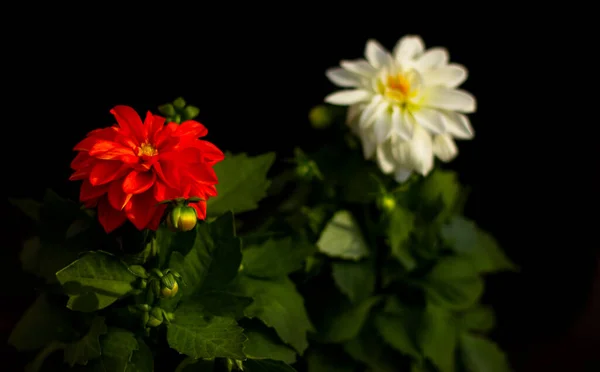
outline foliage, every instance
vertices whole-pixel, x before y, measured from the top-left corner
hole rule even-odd
[[[216,166],[219,196],[208,201],[209,218],[185,233],[171,231],[163,224],[155,233],[123,228],[112,234],[105,234],[96,221],[95,213],[48,190],[43,201],[15,200],[11,201],[34,221],[36,235],[25,242],[21,256],[22,270],[39,278],[43,291],[15,326],[8,342],[21,352],[36,352],[27,370],[155,371],[235,370],[254,371],[428,371],[449,372],[510,371],[510,365],[500,348],[486,336],[494,327],[493,309],[481,303],[486,275],[517,269],[490,235],[461,214],[464,192],[453,172],[438,168],[425,178],[412,178],[399,189],[391,179],[381,176],[373,164],[362,159],[355,143],[345,141],[340,127],[330,126],[319,129],[336,139],[310,155],[296,150],[296,168],[268,178],[276,156],[271,153],[255,156],[228,153],[225,160]],[[196,115],[196,108],[186,110],[183,100],[160,107],[166,115],[179,116],[180,121]],[[276,208],[260,208],[265,197]],[[257,209],[265,213],[245,213]]]

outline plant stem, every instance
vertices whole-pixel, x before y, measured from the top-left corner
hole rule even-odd
[[[25,367],[25,372],[38,372],[41,368],[45,360],[54,352],[65,348],[67,344],[57,341],[53,341],[40,351],[36,356],[32,362]]]
[[[197,363],[198,361],[198,359],[190,358],[192,357],[186,357],[177,367],[174,372],[182,372],[186,367]]]

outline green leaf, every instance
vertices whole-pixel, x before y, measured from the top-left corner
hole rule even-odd
[[[328,222],[321,235],[317,243],[319,251],[332,257],[336,257],[345,259],[358,260],[368,255],[369,250],[358,225],[350,212],[343,210],[335,213],[332,219]]]
[[[512,371],[507,358],[502,350],[493,342],[484,338],[468,334],[464,332],[460,337],[460,347],[463,361],[467,371],[472,372],[486,371],[487,372],[508,372]]]
[[[137,351],[141,349],[138,341],[133,333],[127,330],[115,327],[109,327],[106,335],[101,340],[102,353],[100,358],[93,361],[88,368],[95,372],[112,372],[116,371],[131,372],[137,371],[144,372],[152,372],[152,369],[146,369],[153,366],[151,352],[149,361],[140,360],[140,357],[148,356],[148,351],[147,346],[140,356]]]
[[[174,232],[169,230],[167,226],[163,224],[158,229],[154,238],[154,244],[156,244],[158,249],[159,265],[160,268],[164,268],[172,252],[176,251],[184,255],[188,253],[192,248],[196,240],[196,229],[186,232]]]
[[[369,329],[364,329],[359,336],[349,341],[344,344],[344,350],[353,358],[369,367],[370,371],[385,372],[395,372],[399,369],[396,362],[390,358],[393,352],[383,342],[375,330]]]
[[[492,330],[495,324],[495,316],[494,312],[492,308],[487,306],[480,305],[468,310],[462,314],[462,319],[463,327],[467,330],[484,333]]]
[[[251,359],[267,359],[278,360],[290,364],[294,363],[296,360],[296,352],[285,344],[283,344],[273,331],[265,326],[254,325],[251,327],[245,327],[245,334],[248,339],[244,345],[244,352],[247,357]]]
[[[190,106],[185,107],[184,112],[184,116],[186,120],[190,120],[194,119],[198,115],[200,111],[199,108],[190,105]]]
[[[13,205],[19,209],[26,215],[34,221],[39,222],[40,218],[40,212],[42,204],[39,202],[31,199],[9,198],[9,202]]]
[[[212,291],[208,292],[205,292],[191,298],[189,302],[187,303],[189,307],[195,306],[198,312],[215,316],[229,317],[238,320],[244,317],[244,310],[253,302],[252,298],[241,296],[227,292],[221,291]]]
[[[211,316],[198,312],[196,307],[192,304],[184,303],[176,310],[174,320],[168,325],[167,332],[167,340],[171,348],[176,350],[181,353],[194,358],[214,358],[219,357],[237,359],[244,359],[243,344],[246,340],[242,328],[238,326],[235,320],[227,317]]]
[[[351,372],[355,371],[356,367],[352,361],[341,357],[335,353],[326,353],[320,350],[315,349],[311,349],[307,356],[307,372]]]
[[[178,252],[173,252],[170,259],[170,267],[181,274],[186,285],[183,289],[184,296],[192,296],[200,289],[204,291],[226,287],[237,274],[242,259],[241,250],[241,241],[235,235],[234,219],[232,213],[226,213],[211,223],[202,223],[197,226],[197,233],[193,247],[187,254],[183,255]]]
[[[461,310],[469,308],[477,302],[482,294],[484,289],[484,284],[482,279],[477,273],[469,260],[459,257],[448,256],[442,258],[432,269],[429,273],[426,278],[425,292],[429,301],[440,306],[450,309],[457,310]]]
[[[458,339],[458,331],[457,322],[449,311],[433,305],[428,305],[425,312],[419,335],[419,344],[424,356],[428,358],[441,372],[453,372],[455,369],[455,356]]]
[[[425,178],[420,188],[419,200],[426,206],[431,213],[430,217],[436,221],[440,221],[444,220],[454,213],[460,196],[460,185],[456,173],[439,169],[436,169]]]
[[[64,361],[72,367],[77,364],[82,365],[86,365],[88,361],[97,358],[102,354],[102,350],[100,342],[100,336],[106,334],[108,330],[105,322],[105,318],[97,316],[93,319],[88,333],[78,341],[66,345],[64,352]]]
[[[372,308],[380,301],[380,297],[371,297],[359,304],[358,305],[347,308],[329,321],[324,324],[325,328],[320,330],[320,334],[319,341],[329,343],[339,343],[350,340],[359,334]]]
[[[392,255],[409,271],[416,267],[416,262],[410,251],[410,236],[414,229],[415,217],[410,211],[400,206],[396,206],[391,215],[387,231],[387,234],[391,248]]]
[[[255,360],[249,359],[244,362],[244,371],[247,372],[297,372],[294,368],[288,365],[283,362],[274,360]]]
[[[49,284],[53,284],[57,282],[56,272],[58,271],[77,259],[80,253],[77,249],[72,249],[65,243],[61,244],[53,243],[45,241],[41,241],[39,237],[32,237],[24,242],[23,248],[20,254],[20,259],[23,271],[35,275],[44,279]]]
[[[478,228],[474,222],[461,216],[456,216],[446,225],[442,227],[441,234],[445,242],[459,255],[469,258],[472,262],[478,273],[492,273],[500,271],[514,271],[518,269],[503,252],[493,237],[488,233]]]
[[[237,283],[240,291],[245,295],[254,299],[253,303],[247,307],[245,313],[247,317],[260,319],[268,326],[273,327],[282,340],[293,347],[301,356],[308,345],[306,336],[308,331],[315,331],[308,317],[302,296],[298,293],[293,283],[286,277],[270,280],[255,279],[241,274]]]
[[[373,292],[375,288],[375,269],[372,261],[367,260],[360,262],[353,262],[345,261],[332,263],[332,274],[335,282],[341,292],[348,296],[351,301],[357,303],[362,301],[369,297]]]
[[[254,157],[248,157],[245,153],[234,155],[227,153],[225,159],[214,166],[219,182],[217,185],[218,196],[212,198],[207,201],[207,211],[209,216],[218,216],[228,211],[232,211],[237,214],[258,208],[258,202],[266,196],[270,182],[266,177],[268,171],[274,162],[275,158],[275,153],[268,153]]]
[[[134,290],[133,285],[137,279],[117,257],[101,252],[90,252],[56,273],[57,279],[63,287],[65,293],[69,295],[68,308],[76,311],[89,312],[105,308],[120,298],[125,296]]]
[[[43,203],[40,210],[40,237],[42,241],[54,243],[63,243],[66,237],[66,233],[77,217],[85,213],[83,212],[78,204],[70,200],[64,199],[48,188],[44,196]]]
[[[59,308],[48,302],[47,295],[41,294],[25,312],[12,331],[8,339],[8,343],[13,346],[19,351],[26,351],[35,350],[41,348],[55,340],[64,341],[70,338],[73,334],[70,317],[64,308]]]
[[[421,314],[416,309],[406,306],[402,306],[402,308],[395,309],[393,314],[389,312],[381,312],[375,316],[374,323],[378,332],[385,341],[389,345],[403,354],[411,357],[420,362],[422,358],[416,339],[416,325]]]
[[[302,268],[305,259],[315,251],[315,247],[307,241],[303,239],[298,239],[292,240],[291,235],[282,239],[270,239],[262,244],[249,246],[243,250],[243,258],[242,262],[243,268],[243,272],[248,275],[260,278],[273,278],[283,276]]]
[[[154,372],[154,356],[151,350],[142,339],[138,338],[137,340],[138,344],[138,349],[134,351],[130,361],[127,365],[125,372]]]

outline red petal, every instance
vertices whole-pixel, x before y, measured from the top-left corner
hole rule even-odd
[[[120,177],[124,176],[129,167],[125,165],[119,161],[111,160],[98,160],[96,164],[93,167],[90,173],[89,179],[92,185],[96,186],[104,184],[112,181]]]
[[[102,140],[106,140],[110,141],[114,140],[117,134],[114,129],[109,127],[110,128],[104,128],[95,130],[89,133],[86,138],[79,142],[74,148],[75,151],[89,151],[97,141]]]
[[[179,188],[180,182],[181,177],[176,163],[167,161],[158,161],[154,166],[157,170],[157,174],[162,178],[165,183],[171,187],[175,188]]]
[[[175,136],[184,137],[191,137],[196,138],[205,136],[208,132],[206,127],[200,123],[192,120],[188,120],[180,124],[174,134]]]
[[[137,141],[138,146],[145,138],[144,133],[144,129],[143,124],[139,116],[135,110],[131,107],[122,105],[118,105],[113,108],[110,112],[114,115],[120,127],[125,130],[129,132],[134,136]]]
[[[79,170],[73,173],[69,178],[70,181],[74,181],[86,179],[89,179],[90,171],[90,169],[82,169],[84,170]]]
[[[191,189],[190,194],[191,197],[195,196],[199,197],[203,199],[208,199],[208,198],[213,196],[217,196],[217,191],[215,186],[213,183],[212,185],[199,183],[194,183]]]
[[[99,186],[94,186],[88,181],[90,180],[85,179],[82,184],[80,190],[80,201],[83,202],[88,200],[97,198],[102,195],[108,192],[108,186],[107,184]]]
[[[89,155],[101,159],[110,160],[117,159],[121,160],[121,157],[125,157],[131,159],[132,156],[137,162],[137,157],[132,149],[124,146],[118,143],[109,141],[99,141],[89,150]]]
[[[85,167],[90,165],[94,160],[87,152],[79,152],[72,161],[70,165],[73,170],[77,170]]]
[[[179,138],[174,136],[174,134],[178,127],[178,125],[174,123],[170,123],[162,127],[162,129],[157,132],[154,139],[154,143],[157,149],[162,150],[175,146],[179,142]]]
[[[171,200],[181,196],[177,192],[176,190],[168,186],[160,180],[156,180],[154,188],[154,196],[158,203],[167,200]]]
[[[157,115],[153,115],[152,113],[148,111],[144,122],[144,126],[147,133],[147,137],[153,141],[156,134],[164,125],[165,118]]]
[[[147,228],[154,231],[158,230],[161,221],[165,210],[167,206],[165,205],[159,205],[154,213],[154,215],[150,222],[148,223]]]
[[[127,175],[123,183],[123,192],[130,194],[139,194],[144,192],[150,189],[156,180],[156,176],[154,172],[150,171],[144,172],[139,172],[134,170]]]
[[[159,213],[161,211],[158,207],[152,191],[148,191],[144,193],[135,195],[131,198],[131,202],[126,205],[125,210],[128,219],[140,230],[145,228],[153,218],[155,213]]]
[[[98,203],[98,215],[99,221],[107,233],[111,232],[123,224],[126,220],[126,216],[124,212],[112,208],[106,198],[101,198]]]
[[[198,219],[203,220],[207,219],[206,218],[206,203],[201,201],[197,203],[190,203],[189,206],[193,207],[196,211],[196,212]]]
[[[108,189],[108,200],[113,209],[119,210],[123,210],[130,201],[132,197],[132,194],[128,194],[123,191],[123,185],[120,180],[111,183]]]
[[[213,144],[207,141],[201,140],[196,140],[195,143],[195,147],[201,151],[204,161],[211,165],[223,160],[225,156],[222,151]]]
[[[215,172],[211,167],[206,164],[196,163],[197,164],[192,164],[183,169],[184,174],[191,178],[196,182],[213,184],[219,182]]]

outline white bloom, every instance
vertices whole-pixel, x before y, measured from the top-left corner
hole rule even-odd
[[[332,93],[324,99],[329,103],[350,106],[348,113],[348,124],[361,139],[365,158],[370,159],[375,157],[380,168],[385,174],[393,174],[398,182],[406,180],[413,171],[426,176],[433,169],[434,155],[446,162],[457,156],[457,148],[453,138],[470,139],[475,136],[469,120],[463,113],[474,113],[476,104],[473,96],[457,87],[466,80],[467,70],[461,65],[450,63],[448,53],[444,48],[425,49],[423,42],[418,36],[406,36],[399,40],[391,54],[373,39],[367,42],[365,53],[366,60],[341,61],[340,67],[330,69],[325,73],[333,83],[346,89]]]

